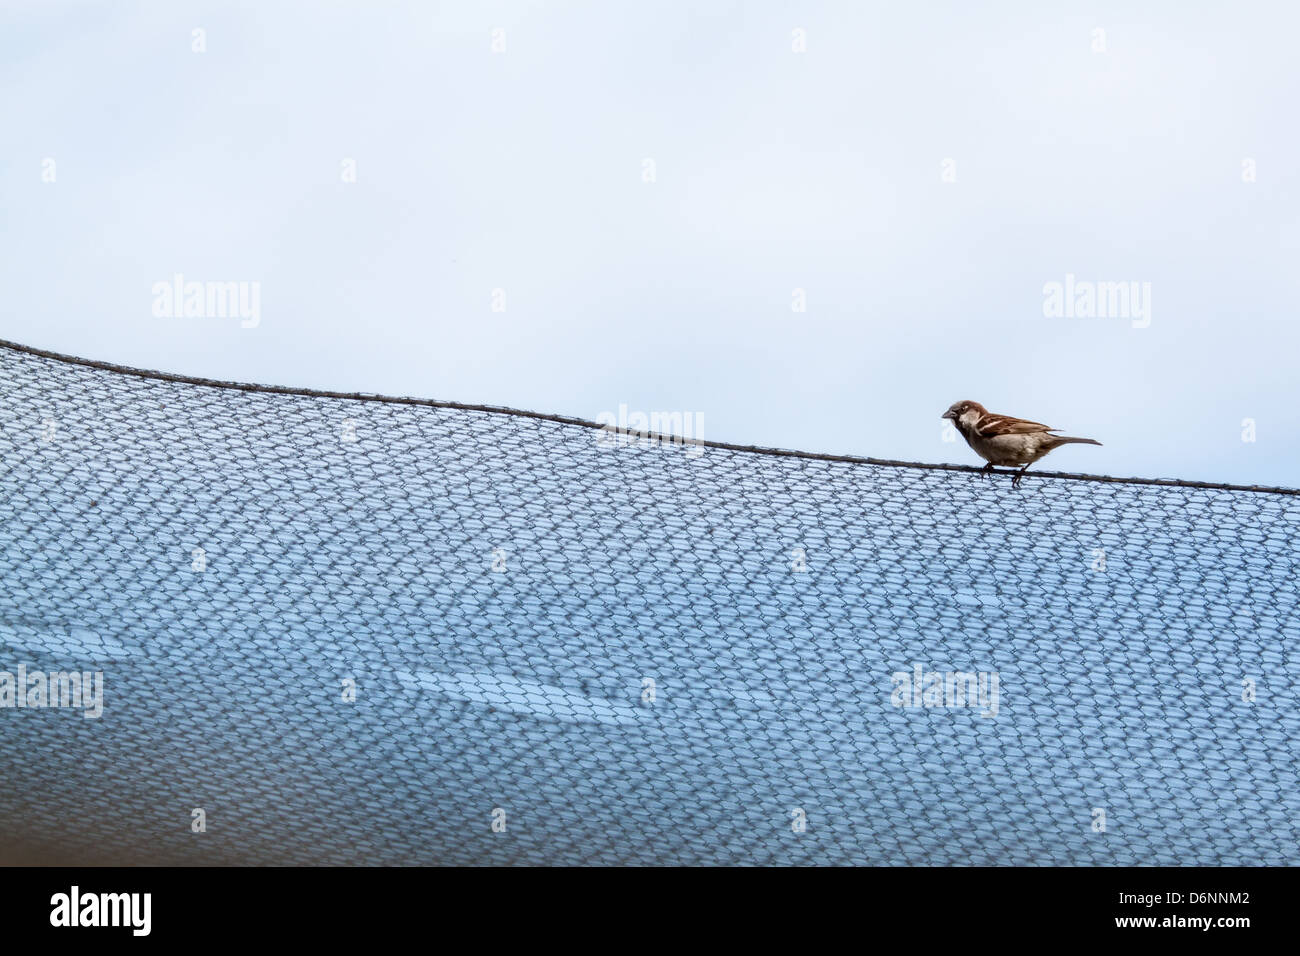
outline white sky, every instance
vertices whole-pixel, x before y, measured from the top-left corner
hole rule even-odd
[[[939,414],[965,397],[1106,443],[1060,449],[1038,468],[1300,485],[1298,96],[1297,7],[1281,3],[896,4],[828,3],[270,3],[0,4],[0,193],[4,216],[0,337],[109,361],[206,376],[507,405],[591,417],[619,407],[702,414],[703,438],[907,459],[979,463],[963,443],[943,443]],[[261,324],[245,330],[235,318],[156,318],[151,288],[173,276],[261,283]],[[1070,273],[1080,280],[1150,282],[1152,320],[1045,318],[1043,286]],[[356,159],[357,183],[341,182],[343,159]],[[807,53],[791,52],[794,28],[806,29]],[[793,289],[806,289],[807,312],[791,311]],[[192,29],[205,29],[207,52],[192,52]],[[505,289],[506,312],[491,311],[492,289]],[[492,53],[492,29],[504,29],[506,52]],[[1256,421],[1257,442],[1241,441],[1245,418]],[[657,181],[642,182],[643,159],[655,160]],[[1242,182],[1245,158],[1254,159],[1258,181]],[[42,182],[43,160],[55,160],[56,182]],[[941,181],[944,159],[954,159],[956,182]],[[1093,29],[1104,29],[1106,52],[1093,52]]]

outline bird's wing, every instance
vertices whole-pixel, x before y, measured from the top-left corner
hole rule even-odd
[[[993,437],[1001,435],[1030,434],[1052,431],[1051,427],[1040,423],[1008,416],[989,414],[980,419],[975,425],[974,431],[981,437]]]

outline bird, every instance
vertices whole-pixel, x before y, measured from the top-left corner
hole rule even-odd
[[[1012,485],[1017,488],[1028,466],[1061,445],[1075,443],[1101,445],[1099,441],[1087,438],[1071,437],[1052,434],[1057,430],[1041,423],[988,412],[980,403],[972,401],[958,401],[940,417],[951,420],[971,448],[987,462],[983,470],[984,476],[994,472],[994,466],[1023,466],[1013,476]]]

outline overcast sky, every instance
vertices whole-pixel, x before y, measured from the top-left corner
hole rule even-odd
[[[1,338],[118,363],[221,378],[498,404],[592,418],[617,409],[694,412],[707,439],[905,459],[980,463],[963,442],[944,442],[940,413],[959,398],[1101,440],[1105,447],[1066,446],[1037,468],[1300,486],[1300,232],[1298,8],[1280,3],[533,3],[5,3],[0,8]],[[159,315],[157,285],[184,281],[257,283],[257,323],[235,317]],[[1127,315],[1054,316],[1046,288],[1071,276],[1075,295],[1088,283],[1136,283]]]

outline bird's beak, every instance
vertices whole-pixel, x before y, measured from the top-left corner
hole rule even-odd
[[[940,417],[943,419],[955,419],[955,415],[950,408]]]

